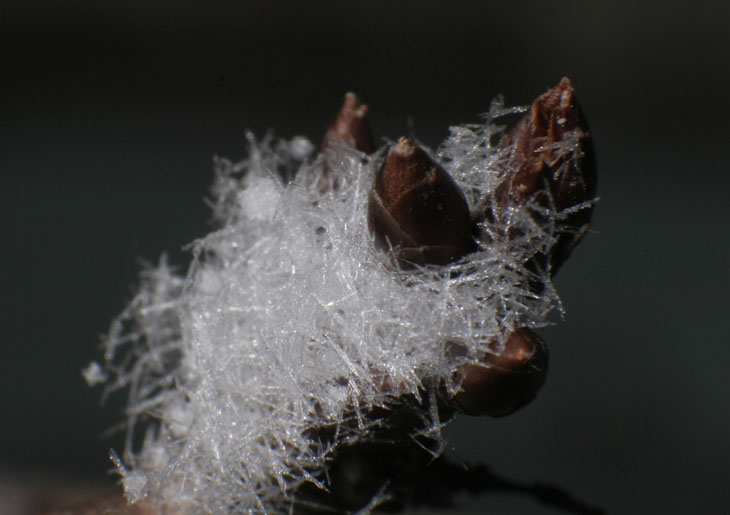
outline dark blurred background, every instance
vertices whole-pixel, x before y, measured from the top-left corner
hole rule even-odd
[[[534,405],[506,419],[460,419],[448,430],[454,453],[470,463],[482,461],[514,480],[551,482],[612,513],[720,513],[730,502],[727,484],[730,473],[729,341],[719,323],[729,315],[728,125],[730,121],[730,8],[727,2],[489,2],[311,2],[14,1],[0,0],[0,171],[2,178],[2,356],[0,367],[0,500],[18,497],[19,486],[34,480],[50,498],[71,490],[71,482],[110,488],[108,448],[121,446],[121,437],[99,438],[121,418],[122,395],[99,407],[99,390],[86,387],[79,371],[99,355],[100,336],[131,297],[142,259],[155,262],[163,251],[184,270],[188,257],[182,246],[210,230],[205,202],[215,154],[238,160],[246,155],[245,128],[262,137],[270,128],[286,138],[300,133],[318,141],[349,89],[357,92],[371,107],[371,120],[376,136],[394,138],[411,131],[428,145],[437,146],[451,124],[477,121],[495,95],[503,92],[509,104],[526,104],[567,75],[571,77],[593,132],[598,155],[600,203],[595,213],[594,229],[556,280],[568,313],[565,322],[542,331],[552,351],[548,382]],[[469,506],[498,513],[557,513],[528,500],[493,494]]]

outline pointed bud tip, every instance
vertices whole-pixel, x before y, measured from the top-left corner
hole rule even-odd
[[[420,149],[418,147],[413,141],[406,137],[401,137],[396,145],[392,146],[389,152],[389,156],[392,154],[402,157],[406,157],[412,155]]]
[[[390,148],[376,179],[375,187],[382,198],[384,203],[390,206],[398,202],[401,197],[415,187],[422,183],[426,177],[434,171],[438,165],[434,162],[426,152],[408,138],[402,137],[398,142]]]
[[[532,124],[531,131],[533,137],[547,136],[550,143],[560,141],[565,133],[572,130],[581,130],[588,133],[588,128],[575,96],[575,90],[569,78],[564,77],[557,85],[541,95],[533,102],[530,116]]]
[[[317,153],[320,157],[332,142],[353,148],[365,154],[372,154],[375,150],[372,134],[367,118],[368,106],[360,103],[359,97],[354,92],[346,92],[343,104],[331,125],[326,132],[319,146]],[[318,166],[314,166],[307,180],[321,194],[339,189],[343,182],[344,177],[334,172],[336,161],[332,156],[324,155]]]
[[[461,190],[448,173],[420,147],[408,138],[401,138],[389,151],[374,181],[368,206],[368,228],[375,238],[375,246],[382,250],[399,247],[396,253],[399,264],[405,269],[415,264],[445,264],[455,261],[472,250],[471,223],[467,202]]]
[[[349,112],[354,116],[358,118],[365,118],[369,109],[367,105],[361,103],[360,98],[353,92],[347,92],[345,96],[344,102],[342,107],[341,112]]]
[[[373,153],[375,149],[371,130],[367,120],[368,106],[360,103],[359,97],[354,92],[348,92],[345,96],[343,104],[335,119],[327,131],[320,146],[320,153],[333,141],[341,144],[350,146],[364,153],[368,154]]]

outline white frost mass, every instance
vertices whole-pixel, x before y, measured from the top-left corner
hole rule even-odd
[[[366,221],[368,193],[384,151],[369,157],[336,144],[315,159],[307,139],[256,141],[249,135],[250,155],[238,163],[217,159],[211,202],[218,229],[191,243],[192,261],[186,275],[176,275],[163,257],[157,266],[143,271],[138,293],[114,322],[104,343],[104,361],[86,369],[90,382],[106,382],[105,396],[119,389],[128,389],[126,450],[116,461],[129,500],[149,499],[190,512],[286,513],[303,481],[325,484],[324,466],[337,445],[366,438],[372,421],[364,413],[372,407],[385,407],[401,394],[424,395],[423,381],[441,379],[451,393],[459,390],[452,373],[456,365],[474,360],[490,338],[502,339],[516,327],[543,327],[550,313],[561,307],[548,276],[540,278],[546,289],[537,297],[527,287],[529,273],[521,265],[532,255],[550,248],[562,213],[551,211],[539,225],[524,206],[512,209],[508,224],[518,228],[519,237],[506,238],[504,228],[483,227],[492,240],[452,265],[405,271],[394,269],[388,255],[374,249]],[[504,171],[504,156],[489,143],[502,134],[496,118],[519,109],[506,109],[496,100],[484,124],[456,127],[434,155],[464,191],[471,210],[490,198]],[[332,176],[340,178],[337,190],[320,195],[305,177],[317,172],[323,158],[328,160]],[[341,429],[332,445],[321,445],[312,435],[316,427],[339,425]],[[439,441],[441,422],[424,412],[424,431]],[[446,342],[461,342],[469,351],[464,357],[446,358]],[[385,376],[392,388],[382,388]]]

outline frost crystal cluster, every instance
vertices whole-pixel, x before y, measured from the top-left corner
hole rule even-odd
[[[192,260],[186,274],[178,275],[162,257],[158,265],[142,272],[139,292],[113,323],[104,344],[104,362],[91,364],[84,373],[90,383],[105,383],[105,396],[119,389],[128,389],[126,448],[121,457],[113,456],[130,502],[145,499],[191,512],[285,513],[297,504],[297,491],[306,483],[327,487],[326,465],[340,446],[364,442],[383,421],[371,415],[408,397],[419,400],[434,393],[433,384],[449,396],[460,390],[457,367],[476,362],[487,352],[499,354],[500,346],[515,328],[541,327],[560,305],[550,280],[550,267],[527,266],[535,256],[549,255],[559,236],[562,220],[591,203],[560,210],[553,201],[526,200],[478,220],[474,251],[445,266],[398,267],[389,253],[376,250],[366,221],[369,193],[386,149],[368,155],[336,143],[317,153],[306,138],[256,140],[249,134],[249,156],[239,162],[217,159],[211,202],[217,229],[190,244]],[[448,138],[431,157],[445,169],[463,191],[471,211],[500,204],[498,188],[515,169],[509,162],[515,150],[495,144],[504,133],[498,118],[524,109],[505,109],[497,99],[482,124],[452,127]],[[438,409],[424,409],[421,423],[412,430],[441,443]],[[328,179],[336,178],[337,186],[323,191],[313,185],[312,174],[320,174],[326,161]],[[555,145],[571,145],[563,150],[581,157],[576,141],[565,137]],[[464,351],[456,355],[447,349],[456,342]],[[319,438],[320,428],[330,428],[331,438]]]

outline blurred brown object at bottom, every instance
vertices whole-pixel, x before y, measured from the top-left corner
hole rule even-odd
[[[128,505],[127,500],[121,492],[111,492],[67,507],[50,509],[42,512],[42,515],[85,515],[108,514],[147,515],[155,515],[160,512],[154,507],[141,503],[137,503],[133,505]],[[178,513],[176,510],[165,510],[165,513],[171,515]]]

